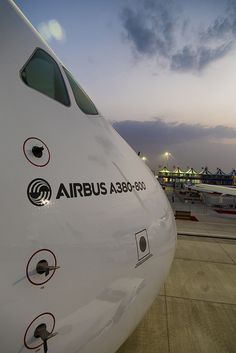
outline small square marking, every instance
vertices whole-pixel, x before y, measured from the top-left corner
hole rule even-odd
[[[149,255],[150,255],[150,249],[149,245],[148,234],[146,229],[143,229],[143,230],[135,234],[136,242],[137,249],[138,261],[142,260],[143,258]]]

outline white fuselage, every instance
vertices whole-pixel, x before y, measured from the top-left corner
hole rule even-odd
[[[112,127],[100,114],[93,116],[84,114],[77,105],[67,78],[57,58],[15,6],[13,2],[2,0],[0,4],[0,43],[1,47],[0,66],[0,113],[1,121],[0,138],[1,184],[0,223],[1,227],[0,252],[0,333],[1,351],[5,353],[27,353],[31,349],[43,351],[42,340],[33,336],[37,325],[45,323],[49,332],[57,332],[56,336],[48,340],[48,353],[113,353],[131,333],[157,295],[163,281],[169,270],[175,249],[176,229],[171,209],[162,189],[146,166]],[[43,48],[58,64],[68,92],[71,104],[66,106],[28,86],[22,81],[21,70],[37,48]],[[43,183],[47,182],[51,189],[51,194],[43,205],[35,205],[30,200],[32,182],[38,181]],[[55,270],[51,269],[48,275],[37,273],[36,268],[38,262],[47,260],[50,266],[61,266]],[[34,145],[44,147],[42,160],[31,153]],[[48,193],[46,184],[40,191]]]

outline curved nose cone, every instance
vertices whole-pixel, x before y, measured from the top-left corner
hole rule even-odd
[[[106,244],[110,243],[109,248],[111,252],[110,261],[104,266],[102,271],[105,276],[108,266],[118,271],[115,279],[105,286],[100,299],[112,302],[114,311],[110,317],[108,333],[104,333],[106,344],[101,343],[102,351],[107,353],[114,352],[133,330],[158,294],[162,284],[168,273],[173,259],[176,243],[176,226],[172,210],[168,200],[162,188],[147,167],[127,145],[118,136],[116,141],[116,134],[112,132],[115,145],[119,152],[114,154],[113,166],[116,176],[111,183],[119,189],[120,185],[115,180],[122,180],[121,187],[126,190],[124,182],[132,185],[129,192],[112,193],[113,207],[106,211],[107,220],[110,226],[110,235],[107,239]],[[86,347],[86,353],[95,348],[91,340]]]
[[[105,317],[102,325],[103,333],[102,337],[98,338],[94,332],[93,338],[85,343],[85,353],[91,353],[95,348],[94,342],[99,343],[101,351],[106,353],[115,352],[136,326],[150,306],[153,301],[158,294],[171,266],[175,250],[176,240],[176,226],[171,207],[163,190],[153,177],[147,168],[137,160],[139,167],[139,180],[145,184],[146,190],[133,191],[129,198],[120,208],[116,208],[116,214],[120,221],[112,233],[113,243],[110,247],[112,254],[112,258],[109,262],[109,266],[118,271],[119,275],[115,277],[96,299],[111,305],[109,318]],[[112,214],[108,211],[108,218],[112,225]],[[105,275],[106,271],[104,266],[103,272]],[[119,169],[123,170],[120,164]],[[125,174],[125,169],[121,172]]]
[[[1,166],[0,183],[1,193],[0,214],[1,233],[0,246],[0,278],[1,282],[0,305],[0,338],[2,350],[6,353],[20,352],[24,353],[48,347],[48,352],[71,353],[115,352],[136,326],[158,293],[172,262],[175,247],[176,231],[172,210],[162,189],[146,166],[100,114],[91,116],[77,104],[72,88],[61,63],[16,7],[13,1],[1,1],[0,20],[1,34],[0,38],[1,48],[7,48],[1,52],[0,78],[1,92],[0,98],[1,114],[0,139],[1,143],[0,156]],[[62,87],[69,104],[57,97]],[[42,77],[49,80],[49,86],[43,84]],[[53,87],[61,81],[58,93]],[[29,75],[30,80],[23,78],[22,73]],[[13,105],[9,97],[15,97]]]

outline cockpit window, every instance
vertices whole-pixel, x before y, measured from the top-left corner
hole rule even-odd
[[[94,104],[88,96],[75,80],[69,71],[64,68],[63,68],[70,84],[77,104],[80,109],[86,114],[91,115],[98,115],[98,112]]]
[[[67,106],[71,105],[70,104],[69,96],[66,88],[65,83],[57,63],[55,61],[51,56],[41,49],[36,49],[32,56],[25,65],[21,71],[21,76],[26,85]]]

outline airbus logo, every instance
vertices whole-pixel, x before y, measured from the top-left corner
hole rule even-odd
[[[27,189],[27,195],[29,200],[33,205],[38,206],[43,206],[48,204],[50,200],[52,195],[52,191],[50,186],[48,182],[46,180],[39,178],[38,178],[31,181]]]
[[[98,196],[103,197],[109,195],[113,195],[117,196],[122,193],[141,192],[146,190],[146,186],[144,182],[140,182],[136,181],[134,183],[121,181],[122,182],[82,182],[63,184],[65,183],[60,183],[59,187],[57,188],[57,192],[55,192],[56,200],[63,199],[68,199]],[[51,187],[47,181],[41,178],[38,178],[31,181],[27,189],[27,195],[29,200],[33,205],[38,206],[43,206],[48,204],[51,199],[52,195],[52,191]]]

